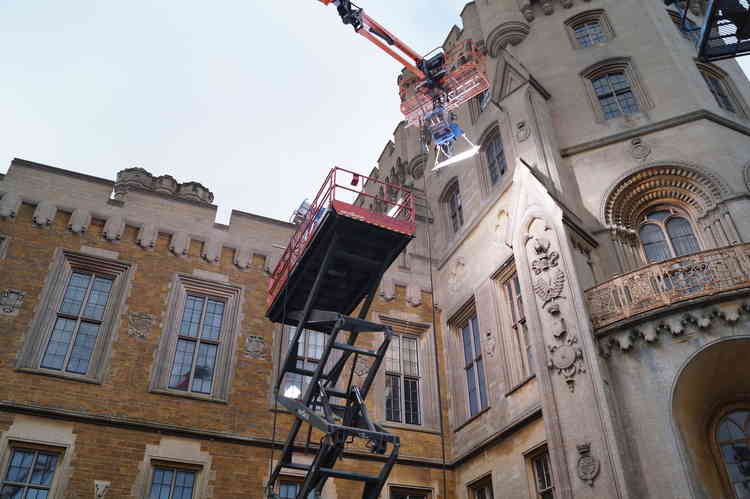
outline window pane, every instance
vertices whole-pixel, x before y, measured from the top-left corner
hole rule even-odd
[[[280,497],[282,499],[295,499],[299,489],[297,484],[291,483],[281,483],[279,487]]]
[[[480,359],[476,363],[476,369],[478,377],[478,385],[481,407],[482,410],[488,407],[486,384],[485,375],[483,367],[483,363]]]
[[[34,485],[41,485],[50,486],[55,472],[57,461],[57,456],[53,455],[39,453],[31,477],[30,483]]]
[[[699,245],[689,222],[684,218],[678,217],[674,217],[667,222],[667,231],[677,256],[685,256],[700,251]]]
[[[170,499],[171,486],[174,474],[173,470],[161,468],[155,468],[153,475],[149,499]]]
[[[16,449],[13,451],[6,477],[6,481],[25,483],[27,482],[33,461],[34,453],[30,451]]]
[[[0,490],[0,498],[5,499],[23,499],[23,488],[15,486],[3,486]]]
[[[403,351],[403,366],[404,374],[408,376],[419,376],[418,361],[417,342],[416,338],[403,337],[401,338]]]
[[[474,357],[477,358],[481,356],[481,349],[480,332],[478,322],[476,317],[473,317],[470,321],[472,331],[473,335],[474,345]]]
[[[466,370],[468,390],[470,415],[473,416],[479,412],[479,405],[476,386],[475,370],[473,365]]]
[[[219,340],[225,305],[223,302],[209,299],[207,302],[206,313],[205,315],[203,329],[201,337],[207,339],[217,341]]]
[[[58,370],[62,370],[66,355],[75,329],[76,321],[59,317],[56,322],[44,356],[41,363],[41,367]]]
[[[60,311],[60,313],[68,315],[78,315],[91,279],[91,275],[79,273],[76,272],[72,274],[65,293]]]
[[[667,259],[671,257],[670,251],[665,240],[665,237],[663,232],[659,226],[652,224],[647,224],[642,227],[639,234],[647,258],[649,262],[657,262]]]
[[[83,314],[85,317],[97,320],[101,320],[103,316],[112,286],[112,280],[100,277],[96,277]]]
[[[175,389],[187,391],[189,386],[190,373],[192,366],[194,350],[195,350],[195,342],[179,339],[177,343],[174,363],[170,377],[169,387]]]
[[[200,321],[203,311],[204,298],[193,296],[188,296],[185,303],[185,308],[180,328],[180,336],[198,337]]]
[[[401,405],[400,382],[400,376],[386,375],[386,418],[388,421],[401,422]]]
[[[544,491],[552,487],[551,475],[549,465],[548,454],[545,453],[534,459],[534,468],[537,484],[537,490],[540,492]]]
[[[649,213],[647,217],[648,220],[661,221],[663,221],[672,215],[671,211],[667,210],[660,210]]]
[[[467,366],[472,363],[474,358],[472,346],[472,339],[470,327],[468,325],[462,329],[463,344],[464,350],[465,362]]]
[[[173,499],[192,499],[195,477],[195,473],[186,471],[177,471],[175,481],[175,485]]]
[[[201,344],[198,351],[192,389],[194,392],[210,394],[211,390],[217,350],[217,346],[213,344]]]
[[[48,495],[48,490],[36,489],[29,489],[28,491],[25,499],[47,499]]]
[[[68,364],[67,371],[80,374],[87,374],[89,363],[95,346],[99,330],[99,325],[85,322],[81,321]]]
[[[307,352],[306,356],[310,359],[320,359],[322,356],[324,348],[326,335],[323,333],[316,331],[305,331],[308,337],[307,348]]]
[[[405,416],[405,423],[418,425],[420,424],[419,401],[419,397],[418,380],[412,379],[404,379],[404,394]]]
[[[396,373],[400,373],[401,370],[400,365],[400,337],[396,336],[392,338],[386,353],[386,370],[392,372]]]

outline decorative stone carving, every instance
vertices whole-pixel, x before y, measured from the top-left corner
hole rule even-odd
[[[57,206],[48,201],[42,201],[37,204],[32,217],[33,223],[43,227],[49,225],[53,222],[57,212]]]
[[[460,290],[462,281],[465,277],[466,271],[466,264],[463,257],[457,257],[451,264],[448,274],[448,286],[451,292],[457,293]]]
[[[0,199],[0,218],[6,219],[7,218],[15,218],[21,203],[20,197],[14,192],[6,192]]]
[[[516,124],[516,138],[519,143],[521,143],[529,139],[531,133],[530,128],[525,121],[521,121]]]
[[[208,189],[198,182],[188,182],[180,184],[172,177],[168,175],[155,177],[145,169],[136,167],[123,170],[118,172],[114,190],[116,200],[123,200],[129,191],[141,190],[153,192],[174,197],[180,199],[184,199],[203,204],[209,204],[213,202],[214,196]]]
[[[419,285],[408,285],[406,289],[406,298],[407,302],[412,306],[416,307],[421,305],[422,301],[422,297],[421,288]]]
[[[501,24],[492,31],[487,38],[487,44],[489,55],[494,58],[498,57],[502,49],[509,45],[518,45],[527,37],[530,32],[530,26],[526,23],[514,21],[510,21]]]
[[[203,247],[201,253],[202,258],[209,263],[217,263],[220,261],[222,245],[220,241],[213,239],[204,242]]]
[[[91,215],[89,211],[81,209],[76,209],[72,214],[69,221],[68,225],[68,229],[77,234],[83,234],[87,231],[89,226],[91,222]]]
[[[563,344],[557,345],[548,345],[548,367],[553,370],[556,370],[559,375],[563,376],[571,392],[575,392],[575,378],[578,374],[587,372],[583,363],[583,354],[582,349],[577,346],[579,340],[574,336],[570,336]]]
[[[260,336],[248,336],[245,343],[244,350],[244,354],[245,356],[255,360],[266,360],[266,343],[264,338]]]
[[[187,256],[190,245],[190,238],[186,232],[179,231],[173,234],[171,238],[169,248],[175,255],[182,256]]]
[[[550,270],[558,266],[559,255],[556,251],[549,252],[550,246],[550,241],[542,237],[534,237],[534,251],[539,257],[532,261],[532,270],[537,277],[533,282],[533,287],[538,296],[544,301],[542,307],[546,307],[548,303],[553,302],[561,297],[565,280],[565,275],[559,268],[553,272]]]
[[[128,325],[127,334],[133,337],[140,338],[147,338],[151,329],[155,322],[155,317],[151,314],[139,312],[132,312],[128,314]]]
[[[104,238],[110,241],[120,240],[124,231],[125,227],[125,223],[123,217],[120,215],[113,215],[107,219],[104,227],[103,234]]]
[[[486,333],[485,347],[488,357],[493,358],[496,356],[497,342],[496,336],[493,333],[489,328]]]
[[[392,278],[383,278],[381,282],[381,287],[380,294],[383,299],[387,301],[392,301],[395,297],[395,283]]]
[[[241,269],[245,269],[249,268],[252,262],[253,256],[253,251],[247,247],[243,247],[235,250],[234,257],[234,264]]]
[[[553,0],[542,0],[541,5],[543,11],[545,15],[550,15],[554,13],[554,5],[552,1]]]
[[[21,291],[13,289],[6,289],[0,292],[0,315],[11,316],[17,316],[25,298],[25,293]]]
[[[576,466],[578,477],[590,486],[593,487],[595,479],[598,477],[600,470],[600,463],[598,459],[591,454],[591,445],[589,442],[576,446],[579,453],[579,458]]]
[[[95,480],[94,484],[95,486],[95,499],[104,499],[109,489],[111,484],[109,481],[105,481]]]
[[[651,153],[651,147],[643,141],[642,137],[636,137],[631,140],[630,145],[630,153],[633,158],[640,161],[644,161]]]
[[[563,8],[568,9],[572,7],[573,5],[573,0],[560,0],[563,7]]]
[[[154,247],[159,234],[158,229],[155,225],[151,224],[144,224],[140,229],[137,238],[137,244],[144,248],[152,248]]]
[[[641,325],[634,329],[635,335],[641,337],[648,343],[653,343],[657,341],[659,332],[657,327],[652,323],[646,323]]]

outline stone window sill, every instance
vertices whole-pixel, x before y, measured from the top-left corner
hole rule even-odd
[[[536,374],[533,374],[527,378],[514,386],[508,391],[506,392],[505,397],[511,396],[513,394],[525,386],[531,381],[536,378]]]
[[[228,401],[217,398],[210,395],[206,395],[163,388],[154,388],[149,391],[152,393],[196,400],[227,405]]]
[[[388,421],[384,421],[379,423],[383,427],[402,430],[409,431],[432,434],[440,435],[440,431],[421,425],[415,425],[403,423],[393,422]]]
[[[49,370],[41,368],[36,368],[22,367],[15,370],[30,374],[34,374],[58,378],[68,380],[86,383],[90,384],[101,385],[101,381],[95,378],[87,376]]]
[[[492,406],[488,406],[488,407],[482,410],[462,423],[453,430],[455,434],[473,422],[478,419],[490,410]]]

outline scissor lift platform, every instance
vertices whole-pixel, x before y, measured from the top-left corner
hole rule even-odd
[[[300,224],[275,269],[269,285],[267,317],[274,322],[297,325],[290,312],[303,310],[325,258],[329,258],[326,272],[321,276],[320,288],[311,304],[311,309],[324,310],[350,315],[366,295],[371,287],[379,282],[383,274],[414,237],[415,227],[414,197],[410,191],[338,168],[334,168],[308,210],[306,217]],[[356,204],[350,199],[357,195],[367,207]],[[379,209],[369,209],[370,204]]]

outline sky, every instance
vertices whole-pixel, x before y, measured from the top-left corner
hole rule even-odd
[[[14,157],[114,180],[117,171],[138,165],[156,175],[171,174],[181,182],[197,180],[213,191],[221,222],[227,222],[232,208],[286,220],[303,199],[313,196],[330,168],[336,165],[368,174],[401,118],[396,81],[400,65],[341,23],[334,7],[312,0],[224,0],[217,2],[190,0],[133,0],[126,2],[91,0],[2,0],[0,8],[0,170],[4,173]],[[422,54],[440,45],[453,24],[458,24],[465,0],[359,0],[367,12]]]
[[[118,170],[138,166],[156,175],[169,174],[181,182],[197,180],[213,191],[219,210],[218,221],[226,223],[232,209],[286,220],[303,199],[313,197],[330,168],[335,165],[368,174],[401,119],[396,81],[400,65],[341,23],[334,8],[313,0],[200,0],[132,0],[128,2],[93,0],[1,0],[0,11],[0,173],[16,157],[114,180]],[[422,54],[440,45],[459,17],[466,0],[359,0],[368,13]]]

